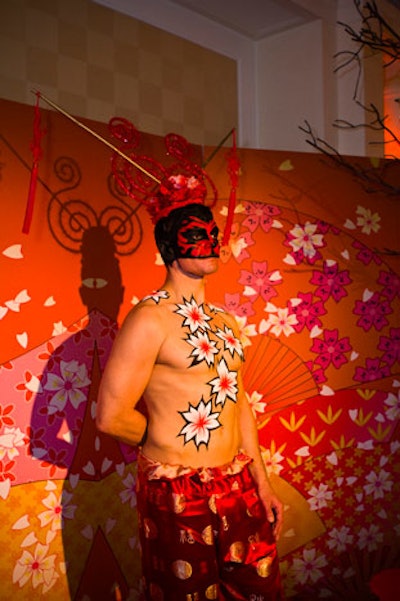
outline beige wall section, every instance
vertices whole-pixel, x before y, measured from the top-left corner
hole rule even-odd
[[[73,115],[106,122],[114,116],[122,116],[132,121],[138,129],[152,134],[163,135],[172,132],[182,135],[194,144],[217,145],[238,122],[236,61],[161,30],[87,0],[0,0],[0,97],[32,105],[36,99],[30,89],[37,89]]]

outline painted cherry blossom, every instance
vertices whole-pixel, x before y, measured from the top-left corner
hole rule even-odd
[[[398,420],[400,417],[400,390],[396,395],[393,393],[389,393],[384,402],[388,407],[385,411],[385,415],[389,420],[394,421]]]
[[[383,541],[383,533],[379,531],[379,527],[375,524],[371,524],[368,528],[362,527],[358,534],[358,539],[357,546],[361,549],[366,549],[371,552],[377,549],[379,544]]]
[[[13,427],[5,427],[3,432],[0,436],[0,461],[7,457],[10,461],[20,454],[18,448],[24,446],[26,443],[25,435],[19,428]]]
[[[205,361],[209,366],[214,364],[214,356],[219,352],[215,341],[210,340],[207,332],[203,332],[199,331],[199,332],[188,335],[186,340],[190,345],[194,347],[191,353],[193,360],[192,365],[200,363],[201,361]]]
[[[193,440],[197,448],[202,444],[208,445],[210,437],[210,431],[219,428],[221,425],[219,421],[219,413],[211,413],[212,407],[212,402],[210,401],[205,405],[203,398],[197,407],[189,405],[189,410],[184,412],[180,412],[186,423],[179,433],[179,435],[184,436],[186,445],[189,441]]]
[[[58,498],[54,492],[52,492],[42,501],[43,505],[48,508],[39,514],[38,513],[38,518],[42,527],[51,524],[51,530],[54,531],[62,529],[64,519],[73,519],[75,515],[76,507],[75,505],[70,505],[69,503],[73,496],[72,494],[64,490],[62,494]]]
[[[348,295],[348,293],[345,286],[352,283],[348,270],[339,271],[339,267],[337,263],[333,261],[324,261],[323,267],[323,271],[314,271],[310,283],[317,285],[315,295],[320,297],[325,303],[331,296],[337,303],[342,298]]]
[[[349,337],[346,337],[339,339],[338,330],[325,330],[323,333],[323,340],[319,339],[314,339],[311,351],[319,354],[315,361],[315,362],[323,367],[323,369],[327,369],[331,363],[337,370],[343,364],[348,362],[348,360],[344,353],[351,351],[351,346],[349,342]]]
[[[396,297],[400,297],[400,277],[397,273],[391,272],[381,271],[378,278],[377,282],[383,286],[382,294],[391,300],[392,300]]]
[[[283,470],[283,466],[279,464],[285,459],[278,450],[272,454],[271,449],[265,449],[262,453],[262,457],[268,473],[269,475],[272,473],[277,475]]]
[[[122,482],[126,488],[120,492],[120,499],[123,504],[129,502],[131,508],[136,507],[136,481],[134,476],[131,472],[127,475]]]
[[[49,585],[54,578],[54,566],[56,555],[47,555],[49,547],[38,543],[33,552],[34,553],[24,550],[21,557],[17,562],[14,568],[13,575],[13,582],[18,583],[21,588],[31,579],[34,590],[40,585]]]
[[[296,332],[294,327],[297,323],[297,318],[295,314],[289,312],[289,308],[279,308],[274,305],[269,303],[265,310],[269,312],[268,318],[260,320],[259,332],[263,334],[268,331],[272,333],[278,338],[282,333],[287,337]]]
[[[251,345],[252,343],[250,339],[256,336],[257,332],[255,324],[248,324],[246,316],[240,316],[236,315],[235,318],[239,328],[239,337],[243,348]]]
[[[184,300],[184,304],[177,304],[178,308],[176,311],[176,313],[184,317],[183,326],[188,326],[193,334],[199,329],[204,329],[209,328],[209,324],[207,322],[212,318],[206,314],[204,310],[203,305],[198,305],[193,296],[190,301]]]
[[[372,232],[377,233],[381,227],[379,223],[381,219],[378,213],[372,213],[370,209],[367,209],[361,206],[358,206],[356,212],[358,216],[357,219],[357,226],[361,227],[361,232],[368,235]]]
[[[379,293],[375,292],[367,299],[362,301],[357,299],[355,303],[354,313],[361,316],[356,323],[366,331],[368,331],[373,327],[379,331],[389,323],[385,316],[393,312],[388,301],[381,299]]]
[[[378,349],[385,351],[381,359],[391,366],[396,363],[400,363],[400,328],[390,328],[390,336],[381,336],[378,345]]]
[[[319,317],[327,313],[322,301],[318,300],[313,303],[313,295],[310,293],[299,292],[296,297],[302,301],[297,304],[290,301],[290,312],[296,316],[297,322],[293,324],[294,330],[298,333],[302,331],[305,328],[311,331],[316,326],[321,326],[322,323]]]
[[[227,263],[232,256],[237,263],[241,263],[250,256],[247,248],[255,244],[250,231],[246,231],[241,233],[239,224],[235,221],[232,226],[228,244],[221,247],[220,256],[222,263]]]
[[[318,232],[318,225],[307,222],[303,225],[297,224],[289,231],[287,243],[292,249],[296,262],[300,262],[304,259],[313,264],[321,255],[317,249],[324,246],[324,242],[323,235]]]
[[[321,509],[328,506],[328,501],[331,501],[333,497],[333,493],[328,489],[328,485],[321,483],[318,488],[316,486],[312,486],[308,492],[310,499],[307,500],[310,506],[310,509],[314,511]]]
[[[364,490],[367,495],[373,495],[373,499],[383,498],[386,492],[390,491],[392,489],[393,483],[390,478],[391,474],[385,470],[381,469],[378,473],[371,471],[366,477],[368,484],[364,484]]]
[[[252,303],[249,301],[242,303],[241,301],[241,297],[239,293],[232,294],[226,293],[225,296],[225,306],[227,311],[236,316],[243,317],[249,317],[255,314]]]
[[[348,546],[352,545],[354,537],[350,532],[350,528],[346,526],[342,526],[341,528],[333,528],[329,533],[329,537],[327,544],[329,548],[336,551],[340,553],[344,552]]]
[[[390,375],[390,369],[388,365],[381,363],[381,358],[367,358],[366,363],[364,367],[360,366],[356,367],[354,377],[354,381],[366,382],[370,382],[382,379]]]
[[[253,233],[258,227],[262,228],[264,232],[268,232],[273,226],[275,217],[281,214],[281,210],[277,207],[272,205],[260,202],[244,202],[243,204],[246,216],[242,224],[243,226],[248,228]]]
[[[245,394],[249,404],[252,410],[254,417],[257,417],[257,413],[263,414],[265,410],[267,403],[261,400],[265,397],[256,391],[253,391],[250,395],[247,391]]]
[[[237,371],[230,371],[226,362],[223,358],[217,366],[218,377],[215,378],[208,383],[212,389],[212,394],[216,396],[215,403],[224,405],[225,401],[229,399],[236,403],[237,387]]]
[[[274,287],[282,283],[282,278],[280,272],[277,270],[268,271],[268,261],[259,262],[253,261],[252,264],[252,272],[245,270],[241,270],[239,283],[245,286],[243,294],[253,302],[260,296],[267,302],[272,298],[278,294]]]
[[[232,330],[226,326],[224,326],[224,330],[217,328],[216,335],[224,341],[224,348],[229,351],[233,358],[235,351],[239,357],[243,357],[243,350],[242,345],[239,339],[235,335]]]
[[[50,401],[48,411],[50,413],[54,413],[58,411],[63,411],[69,401],[76,410],[81,403],[86,401],[87,395],[81,389],[89,385],[91,382],[87,375],[87,369],[85,364],[80,364],[75,360],[68,362],[60,361],[60,376],[54,373],[48,373],[46,382],[44,389],[50,391],[55,392]]]
[[[355,248],[359,250],[355,257],[365,265],[369,265],[373,261],[377,265],[382,265],[382,259],[372,250],[358,241],[354,241],[352,245]]]
[[[317,555],[317,552],[315,548],[303,549],[303,558],[294,558],[293,562],[292,569],[296,578],[301,584],[305,584],[308,580],[313,583],[317,582],[323,575],[322,569],[328,565],[325,555]]]
[[[143,302],[147,300],[152,300],[157,304],[159,303],[161,299],[168,299],[170,296],[167,290],[158,290],[156,291],[155,291],[149,295],[145,296],[142,300],[142,302]]]

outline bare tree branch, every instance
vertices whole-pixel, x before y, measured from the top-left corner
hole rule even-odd
[[[375,53],[381,53],[384,57],[386,67],[400,60],[400,32],[395,30],[384,18],[380,12],[375,1],[353,0],[356,9],[361,21],[359,31],[344,22],[338,23],[356,45],[355,50],[345,50],[337,53],[334,57],[342,59],[340,63],[335,69],[336,72],[354,63],[357,67],[357,72],[353,96],[353,100],[359,107],[363,109],[367,117],[367,121],[359,123],[353,123],[345,119],[337,119],[333,122],[333,126],[339,129],[356,130],[362,128],[377,132],[384,132],[386,137],[385,143],[393,144],[396,148],[400,147],[400,140],[397,134],[387,125],[387,115],[381,115],[379,110],[374,103],[364,103],[359,100],[358,95],[362,73],[362,64],[366,48]],[[314,133],[309,123],[305,120],[305,125],[299,128],[308,136],[306,142],[330,159],[334,164],[345,169],[360,182],[368,193],[383,192],[391,196],[400,196],[399,174],[400,168],[400,160],[393,154],[390,160],[382,161],[380,168],[368,168],[340,154],[334,147]],[[383,144],[383,142],[371,142],[375,144]]]

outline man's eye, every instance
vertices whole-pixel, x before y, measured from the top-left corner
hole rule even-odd
[[[188,239],[194,241],[194,242],[199,241],[205,238],[206,234],[204,230],[200,229],[193,229],[187,233],[188,235],[187,234]]]

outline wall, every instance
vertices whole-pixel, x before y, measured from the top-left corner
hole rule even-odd
[[[231,129],[237,125],[237,89],[235,61],[229,58],[87,0],[14,0],[0,4],[0,43],[2,59],[0,65],[0,97],[24,103],[34,104],[32,88],[40,91],[73,115],[108,122],[114,115],[131,119],[141,130],[160,135],[175,131],[198,144],[218,144]]]
[[[245,350],[244,381],[257,423],[263,456],[274,487],[284,503],[284,529],[279,545],[281,567],[288,599],[369,599],[372,576],[400,566],[399,365],[400,302],[398,256],[399,207],[396,199],[382,192],[370,193],[346,171],[323,161],[318,155],[291,152],[240,150],[241,172],[234,223],[228,244],[222,249],[220,271],[207,281],[208,297],[237,315]],[[0,412],[0,597],[5,599],[92,600],[139,600],[140,571],[135,508],[135,450],[97,433],[94,424],[98,383],[119,323],[137,300],[163,284],[164,271],[152,239],[152,227],[145,210],[116,188],[110,175],[110,152],[106,147],[53,111],[42,110],[42,127],[46,128],[30,233],[22,233],[29,184],[33,107],[2,100],[0,106],[2,116],[0,202],[0,325],[1,331]],[[229,191],[225,151],[219,151],[206,167],[220,193],[214,213],[222,231],[225,223]],[[140,148],[145,155],[168,163],[163,139],[144,134]],[[380,160],[375,165],[376,175],[387,175],[392,167]],[[103,135],[108,135],[104,123],[85,121]],[[202,150],[195,147],[194,159],[201,160]],[[203,154],[210,156],[214,148],[206,147]],[[356,163],[370,167],[368,159]]]

